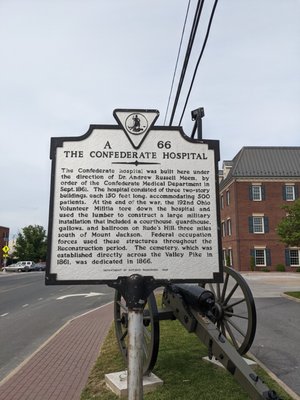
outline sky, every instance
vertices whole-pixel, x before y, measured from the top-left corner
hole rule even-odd
[[[88,130],[90,124],[115,124],[112,111],[117,108],[158,109],[161,114],[156,124],[163,126],[188,0],[0,0],[0,165],[1,177],[0,200],[0,226],[10,227],[10,239],[14,238],[26,225],[41,225],[47,230],[48,223],[51,162],[49,156],[51,137],[80,136]],[[231,160],[243,146],[299,146],[300,128],[300,23],[300,0],[219,0],[205,51],[201,61],[182,123],[183,130],[190,136],[193,125],[190,111],[204,106],[203,138],[219,140],[221,153],[220,170],[223,160]],[[192,74],[201,49],[213,1],[206,0],[173,125],[178,125]],[[175,81],[176,89],[197,0],[192,0]]]

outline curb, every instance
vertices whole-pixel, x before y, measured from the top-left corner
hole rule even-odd
[[[296,298],[287,294],[283,293],[281,293],[281,297],[283,297],[295,302],[299,302],[300,304],[300,299],[298,298]]]
[[[263,369],[264,369],[267,374],[280,386],[281,386],[283,390],[285,390],[287,394],[291,396],[294,400],[300,400],[300,396],[296,393],[279,378],[263,363],[256,357],[250,352],[246,353]]]

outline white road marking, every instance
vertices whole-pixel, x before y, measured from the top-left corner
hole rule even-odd
[[[105,294],[103,293],[89,292],[91,293],[87,293],[71,294],[62,296],[57,298],[57,300],[60,300],[65,299],[70,297],[74,297],[81,296],[88,298],[88,297],[101,296]]]
[[[0,317],[4,317],[8,315],[10,313],[5,313],[1,315],[0,316]]]
[[[21,308],[24,308],[28,306],[29,306],[29,304],[25,304],[21,306],[23,307]]]

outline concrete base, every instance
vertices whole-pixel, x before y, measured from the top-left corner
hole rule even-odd
[[[119,397],[127,397],[128,393],[127,388],[127,371],[120,371],[122,372],[111,373],[105,375],[105,381],[108,387]],[[143,376],[143,392],[145,393],[153,391],[158,387],[163,385],[163,381],[152,373],[148,376]]]
[[[211,363],[215,365],[220,367],[225,368],[215,357],[211,357],[213,358],[211,359],[210,360],[208,356],[204,357],[202,359]],[[248,365],[253,366],[251,365],[256,365],[256,362],[254,361],[243,357],[244,360]]]

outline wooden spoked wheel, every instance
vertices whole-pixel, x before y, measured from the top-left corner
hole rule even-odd
[[[143,371],[144,375],[149,374],[154,367],[156,362],[159,348],[159,317],[155,297],[153,293],[151,293],[147,300],[147,302],[143,312]],[[116,336],[121,353],[126,364],[127,364],[128,340],[128,309],[125,300],[118,290],[115,292],[114,311],[114,319]]]
[[[243,277],[236,271],[231,268],[224,267],[224,279],[223,283],[206,283],[205,287],[213,292],[216,301],[214,313],[217,319],[216,323],[218,328],[222,333],[226,337],[231,341],[233,345],[241,355],[245,354],[250,348],[254,340],[256,329],[256,309],[254,299],[250,289]]]

